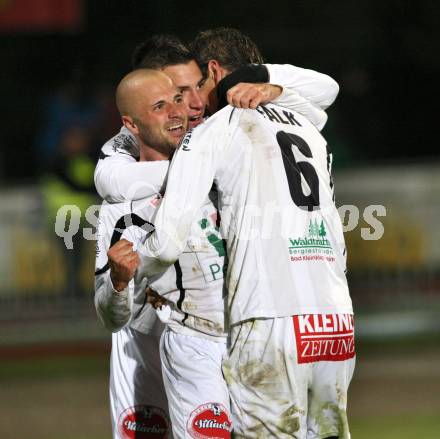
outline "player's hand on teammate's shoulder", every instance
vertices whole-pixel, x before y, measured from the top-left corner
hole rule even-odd
[[[229,104],[238,108],[254,109],[261,104],[266,104],[274,100],[280,96],[283,90],[281,86],[265,83],[239,83],[227,91],[227,100]]]
[[[140,263],[140,259],[137,252],[133,250],[133,243],[125,239],[121,239],[109,249],[107,255],[110,268],[110,276],[115,290],[119,292],[125,289],[130,281],[133,277]]]

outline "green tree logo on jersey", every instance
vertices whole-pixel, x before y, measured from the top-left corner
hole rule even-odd
[[[323,219],[319,225],[319,227],[316,218],[314,221],[310,220],[309,225],[309,230],[308,228],[310,238],[317,238],[315,239],[324,238],[327,234]]]
[[[317,239],[320,235],[319,234],[319,229],[320,231],[316,218],[314,221],[310,220],[309,227],[309,237],[314,238],[316,237]]]
[[[321,237],[325,237],[327,234],[323,220],[322,219],[321,224],[319,230],[319,236]]]
[[[199,226],[200,224],[201,229],[206,231],[206,236],[209,242],[215,249],[220,257],[224,257],[226,254],[226,245],[225,240],[220,238],[220,236],[213,231],[208,229],[210,223],[207,218],[203,218],[203,219],[199,221]],[[219,233],[219,227],[215,226],[214,230]]]
[[[290,254],[303,254],[307,253],[322,254],[328,255],[333,254],[333,248],[331,242],[326,238],[327,234],[327,230],[323,218],[320,222],[316,219],[310,219],[308,227],[308,232],[307,236],[300,236],[296,238],[289,238],[289,250]]]

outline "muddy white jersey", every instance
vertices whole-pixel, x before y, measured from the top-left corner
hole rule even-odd
[[[210,338],[221,338],[225,337],[223,278],[225,251],[224,243],[219,234],[217,211],[209,198],[201,207],[195,217],[187,244],[184,251],[171,267],[165,267],[153,259],[142,256],[142,245],[154,229],[151,219],[161,198],[151,197],[141,201],[111,204],[104,202],[101,208],[98,226],[98,234],[95,281],[95,304],[98,315],[106,327],[114,332],[127,324],[134,329],[147,334],[155,331],[159,323],[155,311],[147,302],[146,287],[149,286],[167,299],[169,303],[160,313],[161,320],[172,327],[178,332]],[[122,238],[134,243],[134,249],[139,252],[141,263],[128,287],[121,292],[115,292],[111,281],[107,255],[108,248]]]
[[[231,324],[252,318],[265,317],[281,317],[298,314],[331,313],[352,313],[352,307],[345,274],[346,263],[345,246],[341,221],[334,202],[331,169],[332,156],[325,140],[314,126],[300,114],[269,103],[254,110],[240,110],[227,106],[184,137],[171,163],[165,196],[154,220],[156,230],[146,242],[147,251],[166,264],[172,264],[185,248],[193,218],[214,183],[218,190],[222,235],[226,240],[228,259],[226,283]]]

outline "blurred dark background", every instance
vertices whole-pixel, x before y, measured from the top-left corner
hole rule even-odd
[[[439,70],[438,16],[435,3],[430,1],[341,1],[337,2],[277,0],[273,2],[255,1],[205,3],[197,0],[189,3],[166,0],[155,2],[135,0],[117,1],[45,0],[40,5],[50,8],[52,16],[32,24],[16,18],[16,24],[0,24],[1,81],[0,88],[3,99],[0,160],[0,179],[5,182],[32,182],[50,158],[58,127],[53,119],[62,104],[53,102],[70,93],[71,107],[64,112],[79,113],[93,125],[96,147],[117,129],[118,123],[112,110],[114,86],[130,66],[130,55],[135,45],[154,33],[166,32],[177,34],[187,42],[198,30],[223,25],[237,27],[255,39],[269,62],[290,63],[328,73],[340,83],[341,91],[337,103],[331,110],[326,134],[340,153],[337,165],[406,160],[430,160],[437,157],[435,138],[439,131],[433,97]],[[4,13],[15,4],[38,3],[23,0],[15,1],[1,1]],[[104,107],[108,114],[97,116],[96,112]],[[22,14],[29,13],[29,7],[25,5]]]
[[[110,436],[107,395],[109,334],[98,324],[93,305],[94,240],[84,240],[83,227],[92,228],[84,216],[88,206],[101,203],[94,190],[93,171],[100,146],[121,128],[114,102],[115,86],[129,69],[133,47],[155,33],[175,33],[187,42],[200,30],[221,26],[236,27],[251,36],[260,47],[268,62],[292,64],[330,74],[340,85],[340,95],[328,111],[329,119],[323,133],[334,152],[337,203],[345,225],[350,287],[356,314],[357,366],[349,397],[349,413],[353,439],[438,439],[440,428],[440,244],[440,155],[436,144],[440,133],[435,102],[440,61],[438,4],[433,1],[360,0],[354,1],[294,0],[202,2],[127,0],[0,0],[0,94],[2,98],[0,135],[0,438],[4,439],[102,439]],[[75,205],[79,210],[70,212],[70,226],[76,214],[80,226],[69,251],[55,231],[55,217],[63,205]],[[376,206],[383,206],[387,215],[379,216]]]

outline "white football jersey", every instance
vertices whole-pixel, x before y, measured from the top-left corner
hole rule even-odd
[[[169,167],[169,160],[153,161],[137,161],[139,157],[139,150],[136,138],[132,135],[128,129],[123,126],[120,132],[106,142],[101,149],[94,176],[95,184],[98,194],[106,201],[113,203],[142,199],[155,195],[164,185],[165,178]]]
[[[139,152],[135,137],[123,126],[120,132],[103,145],[95,172],[95,184],[99,194],[112,205],[103,204],[100,219],[98,249],[96,267],[102,272],[96,276],[96,288],[95,301],[98,314],[108,328],[115,331],[129,322],[130,326],[144,333],[149,333],[157,327],[156,313],[145,301],[144,286],[152,280],[145,277],[149,274],[146,265],[143,271],[138,270],[139,285],[135,289],[133,281],[127,290],[117,294],[113,289],[108,270],[102,270],[107,264],[107,251],[110,246],[110,239],[117,221],[126,215],[136,214],[143,219],[151,219],[152,211],[145,211],[145,206],[137,213],[138,205],[129,200],[153,200],[163,189],[169,161],[137,162]],[[222,300],[222,284],[218,280],[223,273],[223,256],[218,257],[212,250],[213,245],[219,249],[222,242],[218,232],[218,227],[213,225],[215,210],[212,205],[207,204],[200,212],[199,223],[195,223],[192,247],[193,259],[186,255],[189,264],[196,258],[206,283],[200,282],[198,285],[209,290],[207,298],[198,303],[199,297],[204,297],[205,291],[196,292],[192,286],[197,285],[196,277],[189,270],[197,270],[197,263],[187,267],[184,262],[179,264],[182,271],[184,291],[194,294],[194,299],[179,302],[181,291],[177,286],[178,269],[167,271],[168,275],[160,279],[156,276],[153,286],[163,293],[175,304],[171,318],[180,323],[184,317],[186,327],[202,327],[202,332],[210,325],[215,327],[209,334],[219,334],[223,321],[217,309]],[[335,99],[339,89],[337,83],[328,76],[314,71],[288,65],[267,65],[271,83],[283,86],[283,92],[276,101],[279,105],[295,109],[306,116],[320,130],[328,119],[324,111]],[[134,226],[125,229],[122,236],[136,243],[140,231]],[[209,218],[201,237],[196,225]],[[188,309],[186,317],[184,309]],[[218,285],[211,284],[214,280]],[[199,242],[200,246],[194,245]]]
[[[171,163],[165,196],[154,220],[156,230],[146,242],[147,251],[166,264],[172,264],[185,248],[194,217],[214,182],[218,191],[222,236],[226,239],[228,259],[226,283],[231,324],[252,318],[265,317],[280,317],[298,314],[331,313],[352,313],[352,306],[345,275],[346,263],[345,246],[341,221],[334,203],[331,170],[332,157],[325,140],[314,126],[300,114],[269,103],[254,110],[240,110],[227,106],[184,137]]]
[[[108,329],[116,331],[128,323],[132,328],[144,333],[152,333],[158,324],[155,312],[146,300],[146,287],[149,286],[167,299],[170,303],[161,314],[163,320],[177,331],[201,336],[205,335],[209,338],[225,336],[223,280],[223,274],[226,249],[219,233],[217,211],[209,200],[200,208],[191,227],[191,232],[185,250],[171,267],[164,267],[155,259],[142,256],[142,245],[154,229],[150,221],[160,200],[157,196],[137,202],[109,204],[104,202],[101,208],[98,226],[98,234],[95,281],[95,303],[98,315]],[[126,289],[119,293],[114,290],[111,282],[107,256],[108,248],[122,238],[134,243],[134,249],[140,253],[141,261],[134,278]]]

